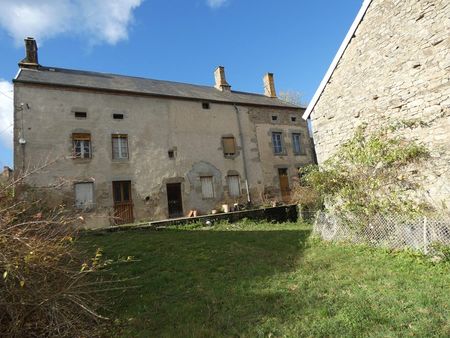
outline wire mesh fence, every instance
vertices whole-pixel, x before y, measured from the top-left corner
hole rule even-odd
[[[318,211],[313,224],[313,233],[325,240],[332,241],[342,241],[365,244],[396,249],[413,249],[421,252],[425,254],[434,254],[439,246],[450,246],[450,217],[442,215],[436,216],[424,216],[412,218],[401,214],[377,215],[369,217],[362,217],[338,215],[327,213],[323,211]]]

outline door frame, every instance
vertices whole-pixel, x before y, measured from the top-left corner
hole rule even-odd
[[[113,223],[118,224],[134,223],[134,212],[132,196],[132,185],[130,180],[119,180],[117,181],[112,181],[113,197],[114,216]],[[120,200],[116,200],[115,189],[117,185],[119,185],[120,193]],[[128,189],[128,200],[124,200],[125,189]],[[126,217],[121,217],[122,214]]]
[[[291,189],[289,177],[289,168],[287,167],[281,167],[277,168],[278,179],[280,192],[280,194],[283,202],[287,203],[290,201],[291,197]],[[285,177],[287,184],[287,190],[283,189],[282,190],[281,179],[282,176],[286,176]],[[285,171],[285,175],[281,175],[281,171]]]
[[[170,183],[166,183],[166,195],[168,211],[168,217],[171,218],[181,217],[184,215],[183,200],[182,187],[182,183],[180,182],[172,182]],[[168,187],[170,186],[174,187],[176,186],[179,190],[179,211],[175,213],[171,213],[170,210],[171,209],[169,203],[170,202],[169,197],[169,191]]]

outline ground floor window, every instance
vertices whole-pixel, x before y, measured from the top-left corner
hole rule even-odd
[[[88,209],[92,208],[94,204],[93,183],[91,182],[81,182],[75,184],[75,206],[80,209]]]
[[[203,198],[214,198],[213,178],[212,176],[202,176],[204,177],[200,177],[202,190],[202,194]]]
[[[229,195],[233,197],[239,197],[240,195],[240,187],[239,176],[237,175],[232,175],[228,176],[228,185]]]

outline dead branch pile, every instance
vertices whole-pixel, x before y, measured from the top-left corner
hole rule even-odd
[[[93,337],[96,322],[103,318],[94,311],[99,306],[93,296],[95,291],[89,287],[94,284],[89,275],[92,270],[92,259],[89,265],[81,258],[73,242],[77,218],[66,211],[62,205],[56,208],[47,208],[38,201],[26,201],[13,196],[11,186],[0,189],[0,331],[2,336],[15,337]]]

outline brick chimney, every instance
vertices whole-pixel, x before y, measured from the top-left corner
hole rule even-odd
[[[31,37],[27,37],[27,38],[23,40],[25,41],[26,57],[18,63],[19,67],[24,68],[29,68],[36,69],[39,67],[38,58],[38,50],[37,45],[35,39]]]
[[[215,88],[222,91],[231,91],[231,86],[227,83],[225,75],[225,70],[223,66],[218,66],[215,71],[214,73],[215,81]]]
[[[274,82],[274,78],[273,73],[266,73],[263,78],[264,88],[264,95],[268,97],[275,98],[277,97]]]

